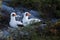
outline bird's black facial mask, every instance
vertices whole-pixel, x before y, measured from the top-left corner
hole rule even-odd
[[[12,14],[12,16],[16,16],[16,14]]]
[[[26,13],[26,16],[28,16],[28,13]]]
[[[31,14],[30,13],[26,13],[26,16],[30,16]]]

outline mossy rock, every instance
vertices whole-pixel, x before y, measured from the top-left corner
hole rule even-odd
[[[53,34],[52,35],[60,36],[59,32],[60,34],[60,22],[55,22],[57,23],[53,24],[49,27],[48,28],[49,32]]]

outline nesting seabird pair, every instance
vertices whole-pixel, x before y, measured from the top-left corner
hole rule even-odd
[[[34,21],[35,22],[40,22],[42,20],[35,18],[28,19],[31,14],[29,12],[25,12],[21,23],[21,21],[16,21],[15,18],[17,16],[15,12],[12,12],[10,16],[11,16],[10,22],[9,23],[11,27],[17,28],[19,26],[17,25],[24,26],[25,26],[29,24]]]

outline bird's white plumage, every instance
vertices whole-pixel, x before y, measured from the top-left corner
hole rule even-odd
[[[17,13],[13,12],[12,12],[10,16],[10,20],[9,25],[14,28],[18,28],[18,25],[23,25],[23,23],[19,21],[16,21],[15,18],[17,15],[16,16],[12,16],[12,15]]]
[[[26,12],[25,11],[24,16],[22,20],[25,27],[27,25],[33,23],[33,21],[36,22],[40,22],[41,20],[36,18],[32,18],[28,19],[30,17],[25,15],[30,12]],[[31,14],[30,13],[30,15],[31,15]]]

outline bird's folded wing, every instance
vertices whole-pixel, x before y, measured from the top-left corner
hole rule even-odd
[[[16,24],[21,24],[22,26],[23,23],[19,21],[15,21],[18,23]]]

